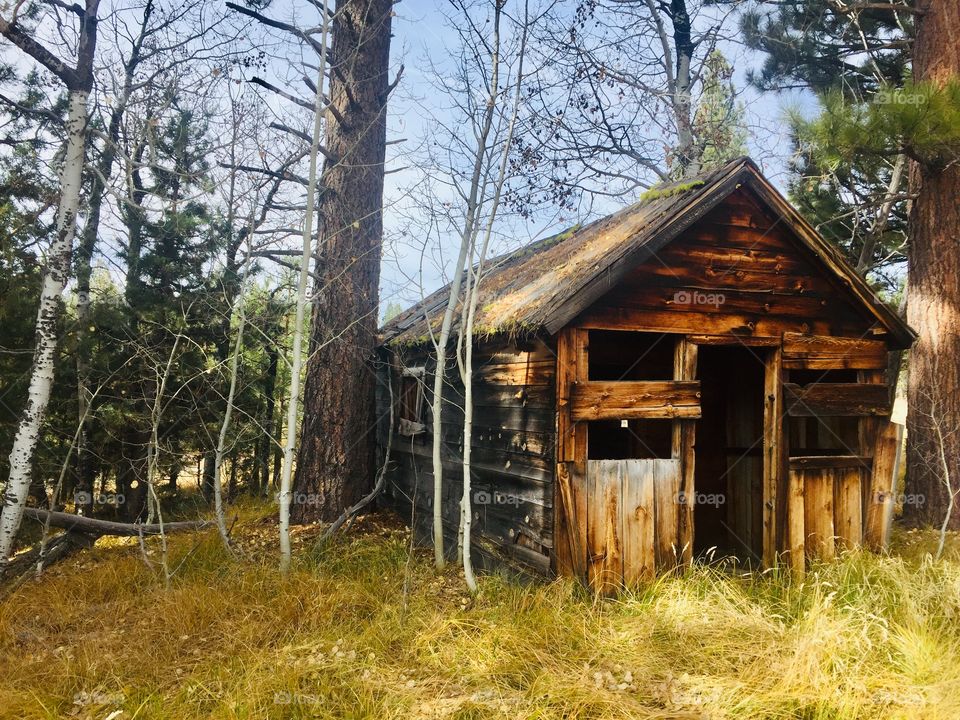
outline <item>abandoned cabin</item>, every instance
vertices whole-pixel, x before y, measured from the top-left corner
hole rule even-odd
[[[842,547],[883,545],[892,511],[894,468],[900,438],[892,421],[888,353],[909,347],[915,334],[744,157],[700,177],[650,191],[638,203],[591,224],[537,242],[487,263],[481,285],[475,330],[472,465],[473,556],[482,565],[507,564],[544,573],[575,575],[599,590],[643,580],[699,557],[738,557],[746,566],[762,568],[781,563],[800,573],[810,557],[829,558]],[[444,287],[384,325],[381,352],[391,376],[392,397],[380,390],[380,417],[393,402],[394,420],[387,502],[412,519],[417,536],[428,542],[432,532],[432,433],[441,433],[444,471],[442,502],[446,549],[455,553],[462,487],[463,389],[454,362],[448,371],[441,428],[432,427],[433,348],[429,329],[438,329],[450,289]]]

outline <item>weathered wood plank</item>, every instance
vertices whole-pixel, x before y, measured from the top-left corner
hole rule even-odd
[[[863,474],[862,469],[857,467],[848,467],[833,471],[835,479],[834,488],[834,530],[839,547],[845,549],[852,549],[861,545],[863,536],[861,483]]]
[[[896,484],[896,470],[902,445],[903,427],[892,422],[886,422],[877,435],[866,503],[864,541],[866,546],[875,551],[885,549],[889,540],[890,521],[892,517]]]
[[[616,591],[621,585],[623,576],[622,547],[622,517],[620,504],[622,495],[622,461],[595,460],[587,462],[587,541],[588,565],[587,570],[590,587],[600,594],[609,594]]]
[[[804,525],[806,536],[805,540],[807,557],[831,560],[835,557],[834,498],[834,487],[835,471],[827,469],[795,471],[802,475],[804,484]]]
[[[629,464],[623,484],[622,512],[623,516],[623,566],[624,582],[628,585],[634,585],[639,582],[653,579],[655,572],[655,482],[654,467],[650,461],[623,461]]]
[[[869,457],[850,455],[818,455],[816,456],[794,456],[789,458],[790,470],[854,468],[870,469],[873,459]]]
[[[574,422],[571,412],[571,395],[573,386],[588,377],[587,358],[587,331],[575,328],[566,328],[558,334],[557,367],[557,440],[558,452],[557,459],[561,461],[584,461],[586,457],[586,424]]]
[[[830,383],[825,382],[806,385],[791,383],[783,384],[788,415],[797,417],[862,416],[882,416],[890,414],[890,404],[886,385],[862,383]]]
[[[694,506],[693,499],[695,495],[695,442],[696,424],[694,420],[674,420],[671,456],[679,462],[680,487],[677,508],[677,542],[679,549],[681,564],[688,565],[692,562],[694,542]],[[696,379],[698,358],[698,346],[688,338],[682,336],[676,340],[674,359],[674,381],[691,381]]]
[[[587,428],[585,424],[576,422],[571,418],[570,405],[571,387],[581,378],[587,378],[588,369],[586,365],[588,332],[574,328],[564,328],[557,336],[556,389],[556,452],[557,474],[564,472],[570,481],[569,488],[571,495],[567,504],[558,497],[554,501],[555,545],[565,549],[554,558],[554,571],[559,575],[572,575],[586,580],[587,572],[587,503],[586,452]],[[554,488],[556,494],[566,490],[558,485]],[[568,507],[573,508],[574,516],[568,514]],[[559,466],[563,464],[567,465],[562,472]],[[577,550],[566,551],[577,546]]]
[[[784,359],[784,367],[790,369],[885,369],[887,364],[887,347],[884,341],[860,338],[836,337],[827,335],[805,334],[785,332],[783,345]]]
[[[556,538],[566,541],[555,543],[556,561],[555,565],[558,574],[569,574],[586,581],[587,516],[586,511],[586,467],[584,463],[560,462],[557,468],[557,485],[558,505],[557,522],[563,526],[555,528]]]
[[[579,327],[591,329],[622,330],[633,330],[645,332],[656,332],[737,336],[779,336],[786,332],[808,332],[827,333],[843,331],[857,332],[859,328],[814,315],[800,318],[767,317],[755,314],[735,313],[716,314],[697,310],[679,312],[668,310],[653,310],[634,308],[596,307],[581,315],[576,321]]]
[[[508,363],[490,363],[476,367],[474,371],[474,378],[476,382],[498,385],[552,385],[555,375],[555,361],[550,360]]]
[[[700,418],[700,385],[697,380],[686,381],[591,381],[577,384],[572,388],[571,401],[571,415],[574,420],[628,419],[645,418],[673,418],[677,417]]]
[[[632,470],[635,463],[649,464],[654,480],[655,559],[657,571],[667,571],[677,566],[682,559],[679,535],[679,523],[680,515],[678,511],[681,486],[681,465],[679,460],[667,459],[655,459],[651,460],[628,460],[628,469]]]
[[[763,337],[765,336],[747,336],[733,340],[729,335],[716,335],[697,334],[686,336],[689,341],[697,346],[704,345],[708,346],[713,345],[728,346],[733,342],[748,347],[776,347],[780,346],[782,342],[782,338],[777,336]]]
[[[769,351],[764,360],[763,470],[762,493],[762,563],[765,568],[773,567],[776,561],[778,516],[778,494],[784,479],[785,456],[783,418],[782,352],[778,348]],[[797,510],[788,505],[787,512],[791,513]],[[794,541],[789,544],[794,548]]]
[[[787,548],[791,574],[798,579],[803,577],[806,565],[805,496],[805,471],[799,470],[790,470],[788,475],[787,520]]]

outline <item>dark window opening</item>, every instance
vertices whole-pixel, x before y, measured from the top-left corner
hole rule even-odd
[[[791,456],[817,455],[859,455],[859,418],[848,416],[818,416],[808,417],[797,416],[788,418],[787,429]],[[858,374],[856,370],[845,369],[833,370],[789,370],[787,381],[803,386],[837,383],[858,383]]]
[[[592,421],[588,423],[587,443],[588,459],[594,460],[609,459],[647,459],[670,458],[672,453],[672,421],[668,419],[635,419],[626,421],[614,420]]]
[[[827,370],[812,370],[794,369],[788,371],[787,381],[793,383],[800,385],[808,385],[816,383],[854,383],[858,382],[858,374],[856,370],[845,369]]]
[[[425,370],[422,366],[418,368],[404,368],[401,373],[398,403],[398,433],[406,435],[413,435],[426,431],[428,406],[425,400]]]
[[[646,333],[619,331],[589,331],[589,381],[647,380],[672,380],[674,376],[674,358],[675,336],[658,333]]]
[[[818,455],[859,455],[859,418],[847,416],[819,417],[790,417],[788,425],[790,456]]]

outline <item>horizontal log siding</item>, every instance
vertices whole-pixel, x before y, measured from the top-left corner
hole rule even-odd
[[[482,345],[475,351],[472,468],[474,556],[477,563],[487,569],[510,564],[522,570],[548,574],[553,544],[553,491],[555,452],[555,360],[553,350],[539,340],[521,345]],[[426,431],[415,435],[395,435],[385,501],[411,522],[419,543],[432,543],[433,468],[432,463],[432,419],[428,410]],[[448,376],[441,430],[444,477],[442,498],[446,552],[455,557],[462,485],[462,433],[464,389],[455,365],[451,365]],[[428,353],[407,350],[393,360],[408,367],[426,366],[424,403],[431,404],[434,369]],[[386,412],[386,392],[378,397],[381,416]]]

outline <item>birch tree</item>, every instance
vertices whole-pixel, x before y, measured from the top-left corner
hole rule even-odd
[[[56,214],[55,235],[48,253],[37,317],[35,351],[27,401],[18,426],[10,456],[10,472],[0,513],[0,573],[6,565],[19,529],[31,479],[31,465],[52,388],[60,306],[59,301],[68,277],[81,191],[88,118],[88,100],[93,84],[93,66],[96,48],[99,0],[86,0],[84,6],[72,5],[62,12],[75,16],[77,24],[74,65],[58,57],[23,26],[17,12],[23,7],[18,3],[10,16],[0,16],[0,34],[32,59],[54,74],[65,86],[68,96],[68,112],[66,126],[66,140],[60,172],[60,197]],[[55,20],[60,24],[59,8]]]
[[[441,427],[448,351],[455,312],[460,301],[462,279],[467,261],[474,243],[479,215],[483,199],[481,193],[483,189],[485,164],[490,137],[497,111],[498,91],[500,67],[500,40],[499,25],[503,8],[498,2],[495,7],[494,31],[492,36],[490,93],[482,108],[476,149],[464,207],[464,220],[460,236],[459,249],[452,273],[449,295],[442,319],[438,337],[431,330],[430,335],[434,345],[436,360],[431,408],[433,433],[432,438],[433,497],[433,536],[435,567],[441,571],[445,565],[442,511],[443,466],[442,457],[442,433],[436,430]],[[469,36],[462,36],[462,41],[470,41]]]
[[[321,34],[314,106],[314,119],[309,156],[305,215],[303,220],[302,247],[297,288],[295,320],[291,353],[291,379],[287,408],[284,453],[279,496],[280,566],[282,573],[288,573],[292,555],[289,530],[292,489],[292,476],[299,415],[300,385],[303,353],[302,348],[310,264],[313,254],[313,226],[318,178],[318,159],[323,125],[325,100],[323,92],[326,72],[327,46],[330,19],[325,0],[321,4]]]
[[[503,0],[456,0],[446,21],[456,37],[456,45],[449,49],[449,62],[439,59],[433,80],[446,108],[454,111],[430,119],[433,126],[426,155],[418,164],[426,176],[409,195],[415,199],[410,222],[424,225],[424,254],[432,241],[442,249],[449,237],[455,239],[453,267],[445,268],[451,281],[438,326],[433,325],[434,317],[424,317],[435,358],[432,386],[433,534],[435,567],[442,569],[446,562],[442,501],[444,483],[451,481],[445,476],[441,427],[444,408],[450,405],[448,372],[457,372],[465,390],[462,463],[460,470],[463,483],[457,537],[457,558],[463,565],[469,589],[476,589],[469,548],[472,514],[470,503],[472,408],[472,330],[483,266],[494,236],[505,186],[515,174],[516,166],[510,162],[521,111],[520,95],[523,82],[528,28],[533,25],[526,2],[511,16]]]
[[[500,144],[500,166],[491,174],[492,196],[485,208],[487,215],[476,265],[471,262],[468,268],[464,302],[466,317],[462,330],[465,338],[460,344],[463,350],[461,373],[464,389],[463,463],[463,491],[461,503],[461,524],[464,576],[468,589],[474,594],[477,590],[472,561],[471,542],[472,509],[471,504],[471,456],[473,400],[473,341],[474,323],[484,268],[507,174],[514,133],[519,112],[523,85],[523,68],[526,49],[529,16],[528,3],[525,2],[515,80],[512,85],[513,93],[512,106],[500,113],[509,119]],[[500,24],[503,2],[495,0],[494,38],[491,59],[495,81],[491,83],[491,96],[487,103],[495,106],[507,104],[506,90],[500,93],[499,85],[500,43]],[[476,244],[475,238],[471,238],[471,255]]]

